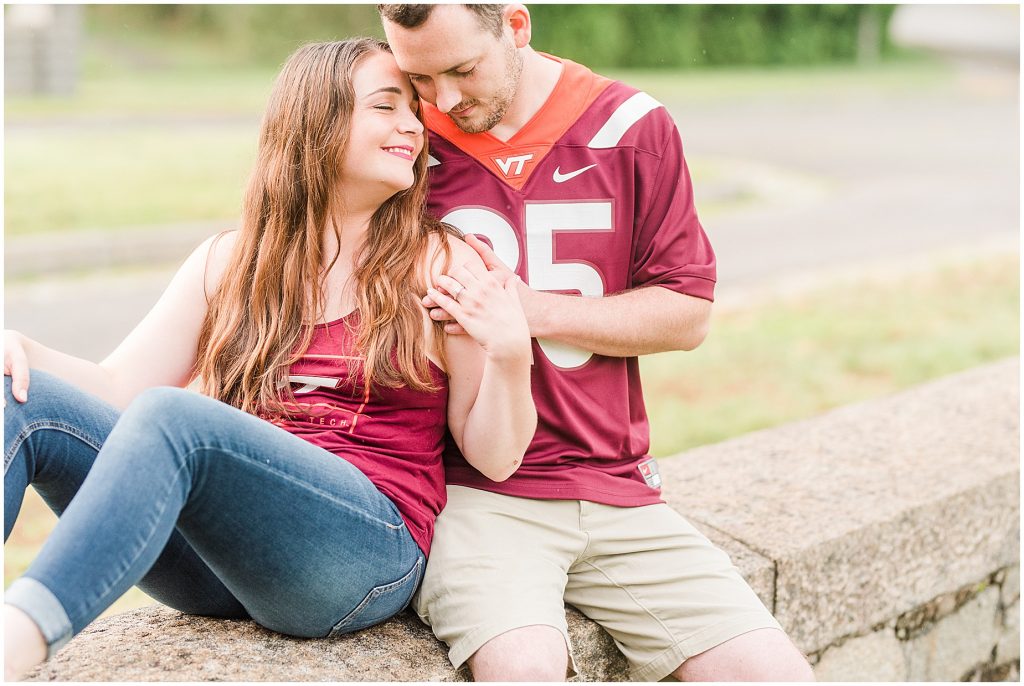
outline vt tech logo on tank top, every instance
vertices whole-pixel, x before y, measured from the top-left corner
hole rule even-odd
[[[369,389],[349,399],[352,389],[348,381],[349,361],[362,359],[348,356],[316,354],[306,354],[292,365],[288,379],[295,401],[286,400],[284,404],[288,414],[260,413],[260,417],[276,425],[316,429],[347,429],[350,434],[354,433],[360,422],[369,418],[363,413],[369,401]]]

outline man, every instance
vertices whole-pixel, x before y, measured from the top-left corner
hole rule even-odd
[[[468,661],[476,680],[563,680],[571,657],[563,598],[610,632],[630,664],[632,679],[654,682],[670,674],[689,680],[812,679],[808,664],[724,555],[662,501],[656,463],[649,456],[648,426],[641,393],[637,355],[697,347],[707,334],[715,277],[715,257],[694,211],[690,182],[676,128],[663,107],[644,93],[596,75],[579,65],[533,51],[529,11],[522,5],[379,5],[385,32],[400,67],[408,73],[421,98],[431,137],[431,210],[444,220],[487,241],[467,237],[490,269],[522,277],[519,293],[534,338],[533,390],[539,416],[538,430],[519,470],[503,483],[492,482],[474,471],[453,448],[446,457],[448,503],[437,523],[437,537],[415,608],[448,648],[454,665]],[[447,320],[444,301],[425,300],[435,319]],[[456,301],[466,283],[448,290]]]

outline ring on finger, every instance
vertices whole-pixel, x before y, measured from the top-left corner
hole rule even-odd
[[[459,301],[459,297],[466,288],[458,284],[457,290],[452,293],[452,298],[457,302]]]

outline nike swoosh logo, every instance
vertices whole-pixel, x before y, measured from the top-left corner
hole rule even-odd
[[[556,167],[553,173],[553,181],[556,183],[563,183],[570,180],[596,166],[598,164],[593,164],[586,167],[564,174],[560,173],[560,168]]]

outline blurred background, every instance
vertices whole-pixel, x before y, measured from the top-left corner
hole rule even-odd
[[[712,333],[698,351],[650,356],[641,360],[655,455],[659,457],[861,401],[1007,356],[1019,351],[1019,8],[1014,5],[540,5],[532,7],[535,48],[573,59],[650,92],[674,114],[683,138],[701,218],[719,257],[719,279]],[[52,347],[99,362],[155,302],[177,265],[205,237],[234,226],[254,150],[261,112],[280,64],[302,42],[382,34],[373,5],[5,5],[4,327],[17,329]],[[56,520],[32,492],[5,550],[5,585],[24,570]],[[153,602],[134,589],[111,612]]]

